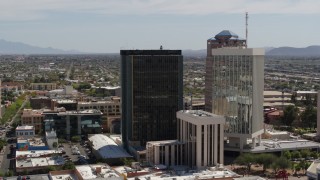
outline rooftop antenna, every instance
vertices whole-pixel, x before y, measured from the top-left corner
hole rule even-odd
[[[248,46],[248,20],[249,16],[248,18],[248,12],[246,12],[246,18],[245,16],[246,22],[246,49]]]

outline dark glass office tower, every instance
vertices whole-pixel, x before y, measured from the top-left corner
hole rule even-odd
[[[181,50],[121,50],[121,84],[122,118],[122,140],[126,149],[128,145],[135,146],[145,146],[147,141],[152,141],[173,139],[177,139],[177,128],[176,111],[183,109],[183,57],[181,54]]]

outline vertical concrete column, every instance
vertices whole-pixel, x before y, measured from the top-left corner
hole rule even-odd
[[[254,136],[252,139],[252,148],[255,148],[256,146],[256,140],[255,142],[256,138]]]
[[[175,158],[178,158],[176,157],[175,156],[175,145],[171,145],[171,150],[170,154],[171,158],[171,166],[177,165],[175,163]]]
[[[196,157],[196,165],[197,167],[201,167],[201,151],[202,153],[201,146],[201,125],[197,125],[196,128],[197,128],[196,137],[196,150],[197,148],[196,152],[197,150]]]
[[[165,146],[165,165],[168,166],[169,166],[169,146]]]
[[[203,166],[207,166],[208,158],[208,136],[207,125],[204,125],[204,151],[203,149],[204,155],[203,154],[204,158],[204,162]]]
[[[243,150],[244,139],[245,138],[241,137],[239,139],[240,143],[239,141],[240,151],[241,154]]]
[[[261,144],[261,135],[259,135],[258,138],[258,146],[262,145]]]
[[[66,132],[69,137],[70,137],[70,116],[66,116]]]
[[[153,153],[154,158],[154,162],[152,163],[156,164],[160,164],[159,161],[159,146],[153,146],[154,148],[154,155]]]
[[[220,154],[220,162],[218,163],[223,164],[224,164],[224,131],[222,123],[220,126],[220,138],[218,143],[220,143],[220,150],[219,148]]]
[[[77,123],[78,125],[77,130],[79,131],[77,131],[79,136],[80,134],[81,136],[81,116],[77,116]]]
[[[213,130],[214,128],[214,134],[213,138],[214,140],[214,144],[213,148],[215,149],[213,149],[214,155],[214,162],[212,163],[216,164],[218,163],[217,159],[218,161],[218,130],[217,126],[219,125],[215,124]]]

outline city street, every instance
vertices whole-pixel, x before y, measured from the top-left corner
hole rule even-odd
[[[10,143],[8,143],[7,146],[5,146],[3,151],[1,151],[0,156],[1,165],[0,170],[3,174],[4,173],[8,171],[8,169],[11,170],[15,169],[14,168],[14,164],[15,162],[13,158],[15,157],[11,157],[10,147],[11,145],[15,147],[15,143],[13,142]]]

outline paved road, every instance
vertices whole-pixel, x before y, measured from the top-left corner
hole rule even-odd
[[[8,171],[8,169],[13,170],[14,163],[14,159],[12,159],[10,153],[11,153],[10,150],[10,145],[16,146],[15,145],[15,143],[7,143],[9,144],[5,147],[4,152],[3,154],[0,154],[1,163],[0,164],[1,164],[0,171],[4,173]]]

